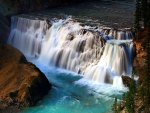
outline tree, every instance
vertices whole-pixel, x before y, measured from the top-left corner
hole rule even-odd
[[[141,18],[140,7],[140,1],[138,0],[136,0],[136,5],[135,18],[135,27],[137,31],[140,29],[140,22]]]
[[[125,97],[127,111],[130,113],[134,113],[135,112],[135,108],[133,107],[135,107],[134,100],[136,91],[136,87],[135,82],[132,77],[130,88],[129,86],[129,90],[126,95],[126,99]]]
[[[147,27],[150,19],[150,0],[136,0],[136,4],[135,19],[135,28],[137,33],[140,29],[141,25],[142,22],[144,26],[145,29]]]
[[[143,87],[144,91],[144,97],[145,111],[146,113],[149,112],[150,112],[150,108],[149,110],[150,104],[150,22],[148,23],[149,25],[147,26],[148,28],[147,27],[148,31],[146,39],[146,48],[147,56],[145,70],[145,74],[142,87]]]
[[[146,0],[142,0],[141,3],[141,14],[143,19],[144,27],[146,27],[148,23],[148,11],[147,13],[148,9],[148,1]]]
[[[144,108],[144,112],[146,113],[150,112],[150,107],[149,109],[150,105],[150,0],[149,1],[147,0],[140,0],[142,1],[140,2],[139,3],[139,4],[141,8],[138,9],[141,11],[139,11],[141,14],[140,13],[141,17],[141,21],[143,21],[144,25],[145,37],[141,37],[141,38],[145,38],[146,41],[145,42],[143,46],[145,47],[145,50],[147,54],[146,58],[146,62],[145,64],[146,64],[144,68],[143,78],[144,78],[141,85],[140,90],[141,97],[139,97],[143,100]],[[139,1],[141,1],[139,0],[137,0]]]
[[[145,38],[144,39],[145,41],[143,47],[145,47],[145,50],[147,54],[146,59],[145,67],[143,69],[143,75],[139,75],[142,76],[143,76],[142,82],[140,86],[138,88],[140,89],[136,91],[135,83],[133,80],[129,88],[129,90],[126,95],[126,99],[125,97],[127,111],[130,113],[134,113],[135,111],[135,97],[137,97],[136,94],[137,92],[141,94],[139,96],[138,94],[138,99],[140,99],[144,102],[143,103],[142,109],[144,113],[150,113],[150,0],[136,0],[136,4],[135,21],[135,27],[137,35],[138,33],[141,28],[142,27],[140,23],[144,23],[144,36],[146,37],[141,37],[137,39]]]

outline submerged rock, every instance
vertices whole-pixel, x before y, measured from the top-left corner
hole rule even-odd
[[[35,105],[37,101],[41,99],[44,95],[46,95],[51,87],[51,85],[45,76],[36,66],[32,64],[27,62],[25,58],[19,51],[15,49],[10,46],[2,45],[0,45],[0,110],[5,109],[10,106],[24,107],[31,106]]]

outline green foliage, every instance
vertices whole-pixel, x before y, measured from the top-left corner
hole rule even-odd
[[[146,39],[147,37],[146,45],[146,49],[147,55],[146,64],[145,68],[144,79],[142,83],[142,84],[143,94],[142,92],[143,96],[142,94],[143,98],[142,96],[143,100],[145,109],[145,112],[150,112],[150,108],[149,110],[150,104],[150,25],[148,25],[148,33]]]
[[[150,108],[149,110],[150,104],[150,0],[137,0],[136,6],[135,19],[135,27],[138,33],[139,29],[139,27],[141,27],[139,23],[143,22],[144,26],[146,32],[147,30],[149,31],[144,33],[148,33],[144,35],[147,37],[139,37],[141,38],[145,38],[146,41],[145,42],[143,46],[144,46],[147,54],[146,64],[143,68],[143,72],[144,70],[142,77],[143,75],[143,79],[140,88],[139,86],[138,94],[142,100],[144,105],[143,104],[144,108],[145,109],[143,109],[145,113],[146,113],[150,112]],[[134,91],[133,90],[132,88],[131,88],[127,95],[127,100],[126,98],[127,104],[128,105],[126,105],[128,109],[128,111],[132,112],[132,105],[131,108],[129,104],[134,104],[131,100],[131,99],[133,96],[133,95],[129,93]]]
[[[115,97],[115,99],[114,103],[112,107],[112,110],[115,112],[113,113],[117,113],[117,97]]]
[[[140,9],[140,1],[138,0],[136,0],[136,6],[135,19],[135,27],[138,31],[140,27],[141,14]]]
[[[114,113],[120,113],[121,109],[122,111],[121,102],[118,102],[117,97],[115,97],[114,103],[112,107],[112,109]]]
[[[121,101],[118,105],[118,110],[117,108],[118,113],[120,113],[121,109],[122,111],[121,105]]]
[[[146,11],[148,11],[147,7],[148,9],[148,4],[147,0],[141,0],[141,14],[143,18],[143,19],[144,26],[147,26],[148,18],[148,12]]]
[[[141,23],[143,23],[144,27],[147,27],[148,25],[149,22],[150,24],[150,2],[147,1],[149,0],[136,0],[136,4],[135,19],[135,27],[136,31],[140,31],[139,30],[141,26]]]
[[[135,21],[135,27],[137,34],[141,27],[141,23],[143,23],[146,32],[148,29],[148,34],[144,34],[147,36],[145,37],[139,37],[142,38],[146,38],[146,43],[142,46],[145,46],[145,49],[147,54],[146,65],[143,69],[144,69],[143,75],[142,75],[144,79],[142,81],[141,85],[139,86],[138,93],[138,98],[142,99],[144,105],[142,106],[144,107],[143,110],[144,113],[150,113],[150,81],[150,0],[136,0],[136,4]],[[132,82],[127,93],[125,97],[127,111],[130,113],[134,113],[135,111],[135,98],[136,90],[135,83],[132,79]]]
[[[133,80],[132,79],[131,84],[129,88],[129,90],[126,95],[125,99],[126,103],[126,107],[129,113],[134,113],[134,100],[136,89],[135,81]]]

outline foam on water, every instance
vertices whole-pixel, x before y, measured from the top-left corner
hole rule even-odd
[[[123,86],[121,76],[125,75],[129,76],[132,74],[133,52],[134,48],[132,40],[133,36],[132,32],[128,30],[117,30],[110,28],[103,27],[99,27],[95,28],[87,25],[83,26],[82,27],[81,23],[70,17],[63,19],[45,20],[29,19],[21,17],[12,17],[12,24],[11,33],[8,42],[21,51],[27,56],[33,57],[47,65],[65,69],[78,73],[80,73],[83,77],[95,82],[100,83],[106,83]]]
[[[128,30],[118,30],[101,26],[102,27],[93,27],[85,25],[81,23],[70,17],[63,19],[56,19],[51,20],[47,19],[42,20],[29,18],[20,17],[12,17],[12,22],[11,33],[8,42],[12,45],[20,50],[27,57],[29,61],[34,63],[46,76],[53,85],[53,87],[49,94],[40,102],[34,107],[23,110],[24,113],[90,113],[111,113],[111,107],[116,96],[120,99],[122,94],[128,89],[124,87],[122,80],[122,75],[131,76],[132,72],[132,67],[134,56],[134,45],[132,41],[133,35],[132,31]]]
[[[93,81],[93,82],[90,81],[75,73],[63,69],[53,68],[55,67],[47,68],[47,66],[40,63],[32,60],[32,62],[38,66],[45,74],[50,81],[55,85],[46,97],[41,101],[34,107],[29,108],[22,111],[22,113],[112,113],[111,108],[113,103],[116,96],[120,99],[121,99],[121,95],[128,90],[125,88],[121,88],[117,87],[117,88],[111,85],[107,84],[99,84]]]

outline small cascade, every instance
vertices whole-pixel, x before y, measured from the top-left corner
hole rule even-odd
[[[113,80],[113,86],[119,88],[120,88],[124,87],[122,79],[123,78],[119,76],[115,76]]]
[[[76,21],[71,18],[55,20],[51,21],[52,20],[47,20],[31,19],[20,17],[12,17],[12,24],[10,36],[8,42],[10,44],[17,48],[21,51],[28,57],[36,58],[40,62],[41,62],[50,66],[54,66],[62,68],[73,71],[82,75],[86,78],[99,83],[110,83],[114,85],[114,86],[121,85],[122,81],[121,76],[126,75],[130,76],[132,72],[132,65],[134,57],[134,45],[132,41],[134,36],[131,30],[117,30],[109,28],[103,27],[96,27],[96,28],[88,26],[82,26],[81,23]]]
[[[106,43],[105,48],[103,54],[97,64],[94,65],[92,64],[87,67],[85,71],[85,75],[87,75],[87,77],[93,80],[98,82],[109,83],[113,83],[113,80],[115,76],[128,75],[130,76],[132,72],[132,65],[133,59],[130,58],[131,56],[130,44],[132,44],[132,42],[119,42],[118,44],[115,42],[111,40]]]
[[[100,34],[104,37],[105,40],[117,39],[115,40],[132,40],[134,36],[133,31],[132,33],[131,29],[118,30],[114,29],[107,28],[104,28],[100,29],[101,34],[100,32]]]
[[[42,41],[45,37],[47,28],[48,28],[48,24],[45,22],[47,21],[33,20],[25,18],[12,17],[11,22],[12,23],[11,27],[11,31],[8,41],[8,43],[12,44],[13,46],[17,48],[26,55],[30,56],[34,56],[35,57],[39,56],[39,55],[41,51],[41,47]]]

